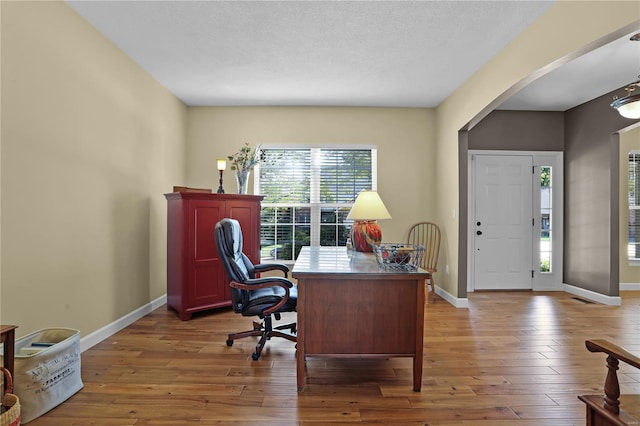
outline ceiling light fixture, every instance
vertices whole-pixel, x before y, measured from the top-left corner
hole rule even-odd
[[[640,118],[640,93],[632,94],[640,85],[640,80],[639,80],[626,86],[624,90],[628,92],[625,97],[619,98],[616,96],[611,104],[612,107],[618,111],[620,115],[626,118],[635,119]]]
[[[615,96],[611,106],[618,111],[621,116],[632,119],[640,119],[640,93],[632,94],[636,89],[640,88],[640,80],[639,80],[627,85],[624,89],[627,93],[627,95],[621,98]],[[631,41],[640,41],[640,33],[637,33],[630,38]]]

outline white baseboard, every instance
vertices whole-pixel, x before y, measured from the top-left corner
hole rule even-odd
[[[541,285],[535,286],[532,290],[532,291],[537,292],[544,292],[559,291],[563,291],[561,285],[555,285],[551,284],[553,285]]]
[[[563,291],[597,303],[614,306],[620,306],[622,303],[622,298],[617,296],[609,296],[566,284],[562,284],[562,288],[537,289],[534,291]],[[459,298],[452,295],[438,286],[434,287],[438,295],[457,308],[468,308],[469,304],[467,298]],[[640,283],[620,283],[620,291],[627,291],[640,290]]]
[[[441,297],[456,308],[468,308],[468,298],[459,298],[454,296],[448,292],[441,288],[436,285],[435,288],[435,292]]]
[[[640,290],[640,283],[620,283],[620,291],[629,291]]]
[[[165,294],[133,311],[128,314],[80,339],[80,351],[83,352],[114,334],[166,303],[167,296]]]
[[[580,297],[588,300],[606,305],[616,306],[620,306],[622,303],[622,299],[618,296],[609,296],[581,288],[566,284],[563,284],[563,290],[568,293],[573,294]]]

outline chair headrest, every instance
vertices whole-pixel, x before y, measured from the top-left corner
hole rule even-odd
[[[248,260],[242,251],[243,245],[242,233],[240,225],[238,221],[230,218],[223,218],[216,226],[216,235],[220,240],[222,252],[222,261],[229,278],[234,281],[243,282],[250,278],[251,274],[247,268],[247,264]]]
[[[236,254],[242,253],[242,234],[239,222],[236,219],[224,218],[218,223],[222,230],[221,234],[222,238],[222,244],[226,254],[233,258]]]

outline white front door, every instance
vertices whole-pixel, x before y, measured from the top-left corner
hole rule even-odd
[[[475,188],[473,226],[469,231],[473,233],[474,241],[473,253],[474,275],[474,286],[476,290],[490,290],[532,289],[533,227],[533,157],[525,155],[474,155],[475,167]]]

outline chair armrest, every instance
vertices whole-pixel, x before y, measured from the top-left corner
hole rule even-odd
[[[285,286],[288,288],[292,288],[294,284],[286,278],[280,277],[264,277],[260,278],[248,279],[243,283],[237,283],[237,284],[249,286],[245,290],[253,290],[257,288],[271,287],[276,286]],[[267,284],[269,285],[262,285]]]
[[[263,311],[264,314],[267,315],[276,312],[289,300],[290,294],[289,288],[293,287],[293,283],[286,278],[278,277],[265,277],[267,278],[250,279],[243,283],[234,281],[230,282],[230,287],[242,290],[247,290],[249,291],[261,288],[275,287],[277,286],[281,287],[285,290],[285,294],[277,304]]]
[[[266,264],[262,264],[254,265],[255,272],[259,273],[274,270],[279,270],[283,272],[285,277],[289,276],[287,275],[289,271],[289,267],[283,264],[275,263],[264,263]]]

